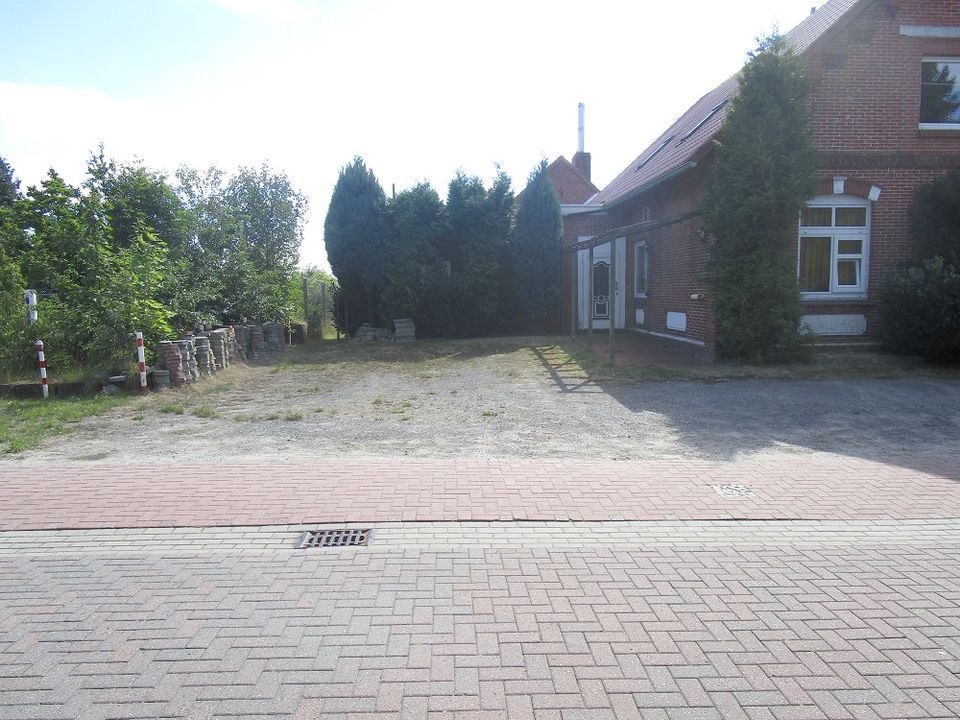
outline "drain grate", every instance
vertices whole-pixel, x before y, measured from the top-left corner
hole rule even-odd
[[[322,529],[305,531],[300,537],[296,545],[296,549],[323,547],[366,546],[373,530],[369,528],[352,528],[350,529]]]
[[[711,485],[712,489],[719,495],[723,497],[752,497],[756,494],[748,487],[741,484],[720,484],[718,485]]]

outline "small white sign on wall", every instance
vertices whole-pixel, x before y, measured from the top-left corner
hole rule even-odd
[[[682,332],[686,332],[687,324],[687,317],[686,313],[674,312],[668,312],[666,323],[668,329]]]
[[[866,334],[867,328],[866,317],[862,315],[804,315],[800,321],[805,332],[825,336],[849,336]]]
[[[640,326],[645,324],[645,310],[638,307],[635,311],[635,319],[636,325]]]

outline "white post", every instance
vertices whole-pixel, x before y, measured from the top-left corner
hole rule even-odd
[[[140,330],[135,332],[138,366],[140,385],[140,393],[145,394],[148,392],[145,361],[143,333]]]
[[[47,372],[43,342],[38,339],[35,345],[38,357],[39,370],[42,390],[42,398],[47,399],[49,394]]]

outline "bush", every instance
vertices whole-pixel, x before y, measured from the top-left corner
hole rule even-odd
[[[883,323],[881,331],[884,344],[892,351],[901,354],[921,355],[925,360],[944,363],[960,361],[960,273],[956,268],[945,263],[941,256],[923,261],[920,266],[895,270],[882,287],[880,295],[880,310]]]
[[[947,265],[960,269],[960,170],[953,170],[945,176],[924,185],[915,192],[909,213],[911,233],[919,245],[923,257],[942,257]]]

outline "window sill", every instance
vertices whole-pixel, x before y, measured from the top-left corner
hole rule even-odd
[[[634,295],[634,300],[640,301],[643,300],[647,300],[649,296],[645,293],[638,293]]]
[[[871,307],[876,305],[876,301],[868,298],[864,295],[854,295],[846,297],[835,295],[822,297],[801,297],[800,301],[802,305],[833,305],[860,306]]]
[[[923,138],[946,138],[955,139],[960,133],[960,125],[920,125],[917,132],[917,136]]]

